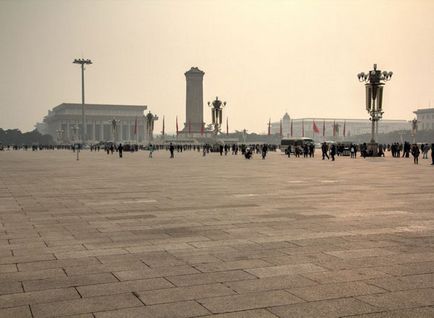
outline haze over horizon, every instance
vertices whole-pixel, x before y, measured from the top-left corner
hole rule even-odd
[[[276,121],[287,111],[291,117],[368,118],[364,105],[364,85],[358,82],[356,73],[369,71],[376,62],[380,70],[394,71],[393,79],[385,84],[384,119],[412,119],[414,110],[434,104],[434,0],[358,0],[228,1],[170,1],[166,0],[152,1],[128,0],[124,1],[0,0],[0,30],[2,71],[0,75],[0,127],[29,130],[46,115],[48,110],[64,102],[81,103],[81,76],[79,66],[71,63],[76,58],[89,58],[95,63],[86,68],[86,103],[145,105],[160,117],[154,132],[161,132],[162,118],[166,117],[166,131],[175,131],[175,116],[179,116],[180,128],[185,118],[185,72],[195,65],[204,71],[204,106],[205,122],[210,123],[210,112],[206,102],[218,97],[228,103],[223,116],[229,116],[230,131],[246,129],[260,133],[266,131],[268,119]]]

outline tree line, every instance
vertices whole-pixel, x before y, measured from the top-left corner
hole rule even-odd
[[[38,131],[36,129],[32,131],[23,133],[18,129],[9,129],[5,130],[0,127],[0,144],[7,145],[32,145],[36,144],[43,145],[53,145],[54,143],[53,138],[49,135],[43,135]]]

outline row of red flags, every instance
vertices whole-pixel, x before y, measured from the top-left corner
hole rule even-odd
[[[312,129],[314,134],[319,134],[320,130],[315,121],[316,120],[312,120]],[[339,126],[334,120],[333,125],[333,136],[339,135]],[[136,136],[138,129],[138,124],[137,119],[135,119],[134,133]],[[165,118],[163,115],[162,130],[162,134],[165,135]],[[324,120],[323,122],[322,136],[325,137],[326,125]],[[176,134],[179,134],[178,118],[176,115]],[[268,135],[271,135],[271,118],[268,124]],[[291,119],[290,132],[291,138],[293,135],[293,122]],[[343,137],[346,137],[346,123],[344,120],[343,133]],[[280,136],[284,136],[283,135],[282,119],[280,122]],[[230,134],[229,133],[228,117],[226,123],[226,134]],[[304,119],[302,122],[302,138],[305,134],[304,127]],[[200,132],[202,136],[204,133],[204,125],[203,123]],[[191,121],[188,124],[188,132],[191,133]]]
[[[336,135],[339,135],[339,125],[334,120],[333,125],[333,137],[336,137]],[[314,134],[319,134],[320,130],[315,121],[316,120],[312,120],[312,130]],[[323,123],[322,136],[325,137],[326,126],[325,125],[325,121],[323,121]],[[268,135],[271,135],[271,120],[270,118],[268,125]],[[291,119],[290,130],[290,134],[292,138],[293,135],[293,122]],[[302,137],[305,137],[304,121],[303,119],[302,121]],[[346,123],[344,120],[343,133],[343,137],[346,137]],[[280,122],[280,136],[283,136],[283,134],[282,119]]]

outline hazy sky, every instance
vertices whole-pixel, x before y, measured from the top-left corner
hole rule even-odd
[[[53,107],[63,102],[81,102],[80,66],[72,64],[74,58],[90,58],[95,63],[86,69],[86,102],[93,103],[148,105],[151,111],[166,118],[166,130],[175,130],[175,115],[179,116],[180,127],[185,118],[185,71],[196,65],[205,72],[204,81],[205,121],[210,122],[210,112],[205,102],[218,96],[228,103],[223,115],[229,117],[230,130],[246,128],[250,131],[264,132],[269,118],[276,121],[287,111],[291,117],[368,118],[364,105],[364,89],[355,74],[372,69],[372,63],[377,63],[380,69],[395,72],[392,80],[385,85],[384,107],[386,119],[411,119],[413,110],[434,105],[434,0],[372,0],[226,1],[222,0],[124,1],[0,0],[0,127],[29,130]],[[156,126],[156,132],[161,131],[161,119]]]

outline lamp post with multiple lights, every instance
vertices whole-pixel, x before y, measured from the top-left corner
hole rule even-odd
[[[376,126],[378,132],[378,122],[382,117],[383,114],[382,107],[383,87],[385,83],[384,82],[390,80],[393,74],[392,72],[377,70],[377,64],[374,64],[374,69],[365,74],[364,72],[357,74],[357,76],[360,82],[366,82],[365,86],[366,94],[366,109],[370,116],[370,120],[372,121],[371,140],[368,146],[368,151],[374,156],[378,156],[378,145],[375,140],[375,136]]]
[[[73,136],[74,140],[78,140],[79,129],[79,125],[77,123],[76,125],[72,125],[71,127],[72,133],[73,131]],[[79,158],[80,145],[75,143],[72,146],[74,151],[76,151],[76,159],[78,162]]]
[[[223,115],[222,110],[222,108],[226,106],[226,102],[225,101],[223,102],[218,99],[218,97],[216,97],[216,98],[212,103],[208,101],[208,106],[211,107],[212,117],[212,123],[214,127],[215,136],[216,135],[220,132],[221,128]]]
[[[84,144],[85,140],[86,133],[85,116],[85,111],[84,107],[85,103],[85,99],[84,72],[85,68],[84,65],[88,64],[92,64],[92,61],[89,59],[74,59],[73,63],[75,64],[79,64],[81,65],[82,85],[82,120],[81,139],[81,143]]]
[[[111,123],[112,127],[113,143],[114,144],[116,144],[117,137],[118,131],[118,127],[120,122],[121,121],[114,118],[108,123]]]
[[[146,120],[146,138],[148,142],[151,142],[153,139],[154,123],[157,119],[158,121],[158,116],[154,114],[152,114],[149,110],[149,113],[145,116]],[[138,138],[139,134],[138,131],[136,131],[136,136],[137,142],[138,144]],[[137,129],[137,125],[136,128]]]
[[[59,143],[63,142],[63,138],[64,130],[60,129],[58,129],[57,131],[56,129],[58,143]]]
[[[415,118],[411,121],[410,121],[412,125],[412,132],[413,144],[417,143],[416,142],[416,135],[418,127],[418,122],[416,118]]]

